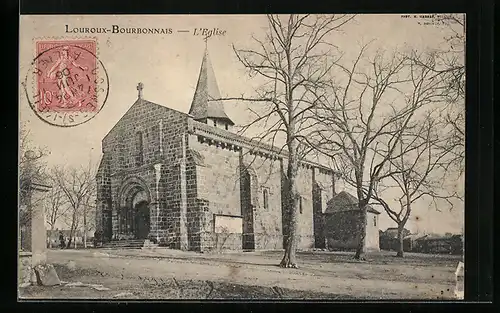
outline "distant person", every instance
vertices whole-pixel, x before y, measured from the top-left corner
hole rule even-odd
[[[94,233],[94,247],[98,247],[96,246],[100,245],[102,237],[101,234],[102,236],[101,232],[96,230]]]
[[[60,231],[59,234],[60,248],[63,249],[65,248],[65,240],[64,235],[62,231]]]

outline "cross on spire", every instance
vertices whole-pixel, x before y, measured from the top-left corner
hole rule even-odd
[[[141,82],[139,82],[137,86],[138,94],[138,98],[141,99],[143,98],[143,93],[142,91],[144,87],[144,84]]]
[[[208,35],[203,38],[203,39],[205,43],[205,50],[207,50],[207,44],[209,37]]]

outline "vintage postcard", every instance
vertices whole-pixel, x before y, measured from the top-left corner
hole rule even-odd
[[[306,300],[463,299],[464,247],[465,80],[465,14],[311,15],[24,15],[20,16],[19,95],[19,299],[302,299]]]

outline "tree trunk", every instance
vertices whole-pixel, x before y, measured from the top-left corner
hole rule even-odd
[[[366,239],[367,217],[367,207],[368,206],[364,205],[361,209],[361,223],[358,224],[359,229],[358,230],[358,244],[354,258],[358,260],[365,260],[365,245]]]
[[[287,210],[290,218],[288,228],[288,232],[286,235],[284,257],[280,263],[280,267],[291,268],[298,268],[296,258],[297,236],[297,231],[298,227],[296,209],[298,200],[291,198],[289,202],[290,204]]]
[[[66,246],[66,248],[70,248],[71,247],[71,243],[73,239],[73,235],[75,230],[75,214],[73,214],[73,220],[70,228],[70,232],[68,242]]]
[[[296,143],[294,141],[289,143],[289,159],[287,173],[287,191],[286,193],[288,198],[286,202],[287,203],[286,212],[288,216],[288,232],[286,233],[285,248],[284,246],[285,251],[284,256],[280,264],[280,267],[291,268],[298,268],[296,258],[297,236],[298,223],[297,210],[300,195],[298,193],[296,180],[298,169],[298,161],[295,154],[296,148]]]
[[[400,225],[402,224],[398,225],[398,244],[397,257],[404,257],[404,239],[403,235],[404,225]]]
[[[85,250],[87,247],[87,226],[86,215],[86,211],[87,209],[85,207],[83,218],[83,232],[84,232],[82,237],[83,239],[83,243]]]

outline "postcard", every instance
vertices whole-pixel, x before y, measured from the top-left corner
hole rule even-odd
[[[271,15],[20,15],[19,70],[19,296],[21,300],[46,299],[257,299],[348,300],[463,299],[464,258],[465,64],[465,14],[305,14]]]

